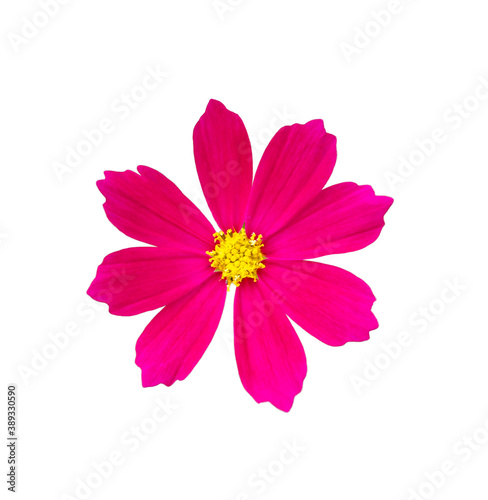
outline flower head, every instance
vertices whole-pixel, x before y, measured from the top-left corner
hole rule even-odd
[[[234,309],[234,345],[239,374],[245,388],[257,402],[268,401],[283,411],[289,411],[297,394],[301,391],[307,368],[304,350],[288,317],[323,343],[338,346],[350,341],[365,341],[378,324],[370,309],[375,299],[368,285],[351,273],[333,266],[309,260],[329,254],[351,252],[365,247],[377,239],[384,224],[383,217],[393,202],[392,198],[375,195],[371,187],[347,182],[324,188],[336,162],[336,138],[325,131],[322,120],[282,127],[272,139],[261,159],[253,182],[251,146],[242,119],[212,99],[195,127],[193,136],[196,167],[206,200],[220,229],[217,233],[201,211],[164,175],[149,167],[139,166],[138,173],[105,171],[105,179],[96,183],[106,199],[104,206],[108,219],[125,234],[151,246],[124,249],[108,255],[99,267],[87,294],[107,304],[112,315],[133,315],[163,307],[138,338],[136,362],[141,369],[143,386],[170,385],[187,377],[205,352],[218,326],[228,290],[236,286]]]

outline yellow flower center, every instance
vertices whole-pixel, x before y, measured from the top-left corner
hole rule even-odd
[[[266,257],[261,250],[263,246],[261,234],[257,238],[254,232],[249,239],[243,227],[239,232],[230,229],[226,232],[220,231],[214,234],[215,242],[215,250],[206,252],[211,257],[209,260],[213,268],[222,273],[222,279],[226,280],[228,292],[232,283],[238,287],[244,278],[252,278],[255,283],[257,280],[257,270],[266,267],[262,262]]]

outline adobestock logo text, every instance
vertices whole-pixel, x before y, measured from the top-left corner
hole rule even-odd
[[[154,403],[151,412],[136,425],[132,425],[119,436],[118,443],[118,447],[110,451],[102,458],[94,461],[87,467],[88,472],[76,478],[70,492],[61,495],[61,500],[87,500],[93,496],[106,482],[110,480],[115,472],[128,461],[131,455],[142,447],[144,443],[162,427],[175,412],[175,410],[179,410],[179,405],[167,398],[164,400],[157,398]]]
[[[22,17],[20,21],[21,25],[18,32],[8,32],[7,37],[15,54],[19,53],[21,48],[26,45],[34,38],[38,35],[40,31],[48,25],[52,19],[58,15],[61,6],[68,4],[71,0],[39,0],[38,4],[40,8],[32,15],[28,17]]]
[[[486,449],[488,442],[488,418],[485,417],[485,420],[469,432],[463,434],[463,437],[454,442],[451,448],[451,455],[433,470],[424,471],[422,478],[417,486],[408,490],[408,500],[426,500],[434,497],[436,493],[448,483],[450,478],[462,470],[464,465]]]
[[[392,22],[395,16],[403,12],[405,8],[405,1],[397,0],[389,0],[387,4],[381,9],[370,11],[370,19],[360,27],[355,25],[354,30],[354,34],[350,43],[344,41],[340,43],[341,50],[347,62],[350,63],[354,55],[359,55],[369,46],[373,39],[377,38]],[[413,0],[407,0],[410,2]]]
[[[162,70],[158,64],[154,67],[150,66],[146,66],[144,75],[139,83],[120,95],[110,103],[109,107],[112,115],[101,118],[94,125],[83,129],[79,135],[79,140],[73,144],[66,146],[64,159],[60,161],[52,161],[51,166],[59,182],[63,181],[66,175],[70,174],[82,164],[85,159],[93,154],[94,150],[102,144],[106,136],[113,133],[119,123],[125,120],[148,98],[149,94],[159,88],[168,76],[168,73]]]
[[[470,92],[464,96],[464,98],[455,102],[447,107],[442,114],[442,120],[443,124],[434,128],[426,135],[415,140],[414,145],[408,153],[398,156],[398,162],[396,167],[383,173],[387,185],[393,193],[410,178],[439,150],[442,144],[446,143],[454,131],[458,130],[465,125],[468,120],[480,109],[485,101],[488,101],[488,79],[481,75],[479,75],[475,84]]]
[[[415,337],[411,332],[412,327],[418,333],[423,333],[427,331],[430,325],[436,321],[449,308],[457,301],[467,286],[462,284],[456,279],[444,279],[444,286],[441,290],[438,296],[429,301],[426,305],[422,305],[410,314],[409,319],[409,324],[410,330],[406,329],[398,333],[395,338],[386,343],[382,342],[378,353],[372,357],[364,359],[361,373],[352,374],[349,378],[352,386],[354,387],[356,394],[360,395],[376,381],[395,361],[401,357],[405,350],[413,344]]]

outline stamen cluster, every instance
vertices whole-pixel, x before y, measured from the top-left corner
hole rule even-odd
[[[206,252],[211,257],[209,260],[213,268],[222,273],[222,279],[226,280],[228,292],[231,284],[238,286],[244,278],[252,278],[255,283],[257,280],[257,270],[266,267],[262,262],[266,257],[261,250],[263,246],[261,234],[257,238],[254,232],[249,239],[243,227],[239,232],[230,229],[226,232],[220,231],[214,234],[215,242],[215,250]]]

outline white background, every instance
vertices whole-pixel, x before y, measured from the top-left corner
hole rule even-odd
[[[380,28],[371,12],[389,8],[387,0],[293,1],[223,0],[218,10],[211,0],[163,1],[73,0],[54,9],[45,27],[25,28],[30,21],[45,22],[37,1],[3,2],[0,13],[2,34],[0,227],[2,354],[2,396],[6,402],[7,383],[18,384],[18,499],[114,498],[239,500],[264,499],[402,500],[424,498],[482,500],[487,498],[488,428],[486,298],[486,191],[488,102],[471,97],[482,91],[479,77],[488,79],[486,7],[482,1],[403,0]],[[308,357],[308,375],[289,415],[267,404],[257,405],[241,386],[229,340],[232,334],[231,295],[213,343],[189,378],[170,387],[141,388],[139,368],[134,364],[136,339],[155,313],[128,318],[114,317],[84,294],[105,254],[137,243],[117,231],[106,219],[95,183],[106,170],[127,170],[144,163],[163,172],[206,212],[192,155],[192,129],[211,97],[241,115],[253,141],[255,166],[273,131],[284,124],[320,118],[338,139],[338,161],[330,183],[349,181],[372,185],[376,192],[396,198],[378,242],[360,252],[320,259],[354,272],[371,286],[377,298],[374,309],[380,324],[370,341],[332,349],[297,328]],[[112,131],[70,172],[57,176],[52,168],[103,119],[112,119]],[[398,174],[399,156],[407,157],[439,127],[446,138],[434,151],[416,166],[388,184],[386,175]],[[159,67],[168,75],[127,114],[117,108],[121,94],[134,92],[148,71]],[[52,336],[74,321],[79,331],[58,353],[49,350]],[[410,341],[395,359],[378,355],[402,333]],[[121,460],[98,482],[93,463],[107,461],[117,449]],[[151,419],[158,400],[170,405],[165,421],[157,425]],[[381,366],[359,390],[354,385],[370,362]],[[440,469],[446,461],[451,462],[451,476],[433,475],[436,486],[428,486],[426,474]],[[6,490],[7,449],[2,447],[2,493]],[[458,295],[443,293],[446,281],[459,284]],[[462,436],[479,441],[470,455]],[[87,492],[78,486],[89,479],[96,487]],[[142,438],[127,437],[143,424]],[[38,358],[45,349],[53,358],[42,363]],[[424,307],[431,320],[418,321]],[[377,35],[365,40],[358,29]],[[6,435],[5,403],[1,434]],[[295,456],[282,450],[295,445]]]

